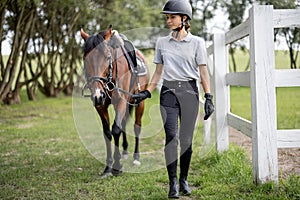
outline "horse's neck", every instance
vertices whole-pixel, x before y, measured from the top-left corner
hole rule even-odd
[[[119,46],[124,46],[124,41],[117,31],[114,31],[112,36],[110,40],[110,46],[114,49],[121,47]]]

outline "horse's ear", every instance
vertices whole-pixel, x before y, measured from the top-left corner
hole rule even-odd
[[[89,36],[86,32],[84,32],[83,28],[81,28],[80,33],[82,38],[86,41]]]
[[[110,25],[106,32],[104,36],[105,41],[111,40],[110,39],[111,37],[113,32],[112,29],[112,25]]]

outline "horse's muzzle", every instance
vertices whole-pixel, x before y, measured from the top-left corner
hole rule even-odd
[[[96,91],[91,97],[91,98],[93,102],[94,106],[100,106],[104,105],[106,97],[106,94],[100,90],[96,90]]]

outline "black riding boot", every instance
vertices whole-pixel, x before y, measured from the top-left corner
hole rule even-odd
[[[188,172],[190,164],[192,152],[191,148],[189,148],[181,155],[180,160],[180,180],[179,178],[180,187],[179,191],[184,195],[190,195],[191,193],[191,189],[189,188],[187,180]]]
[[[168,173],[169,179],[169,189],[168,198],[179,198],[178,182],[177,179],[177,160],[167,166]]]
[[[168,198],[178,199],[179,197],[178,185],[177,178],[175,177],[169,180],[170,182],[169,189]]]
[[[186,177],[180,177],[180,181],[179,179],[180,185],[180,190],[179,190],[183,195],[187,195],[187,196],[191,194],[191,190],[188,185],[188,183],[186,179]]]

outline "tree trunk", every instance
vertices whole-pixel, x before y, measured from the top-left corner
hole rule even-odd
[[[9,1],[5,0],[7,1],[3,1],[3,3],[1,3],[0,12],[1,13],[0,16],[0,37],[2,40],[3,36],[4,27],[5,15],[7,6],[7,2]],[[1,75],[0,78],[0,87],[1,85],[2,76],[4,73],[4,65],[2,50],[2,45],[0,45],[0,74]]]
[[[296,35],[300,33],[298,31],[297,29],[291,30],[291,28],[287,28],[287,29],[283,31],[285,36],[287,47],[288,45],[289,50],[290,64],[290,68],[292,69],[296,69],[297,67],[297,62],[296,64],[298,54],[296,52],[296,56],[294,56],[294,54],[293,45],[296,44]]]
[[[3,101],[8,102],[4,99],[8,98],[11,98],[11,94],[8,94],[12,92],[12,84],[15,77],[18,62],[19,56],[19,54],[22,48],[22,44],[19,40],[19,34],[21,31],[22,19],[24,15],[25,7],[21,7],[23,8],[20,8],[20,11],[17,16],[17,22],[15,28],[15,33],[12,48],[11,53],[9,56],[9,58],[4,71],[3,79],[2,83],[0,87],[0,101]]]
[[[233,67],[233,72],[236,72],[237,70],[236,63],[234,55],[234,48],[232,48],[231,44],[230,47],[229,51],[231,56]]]

